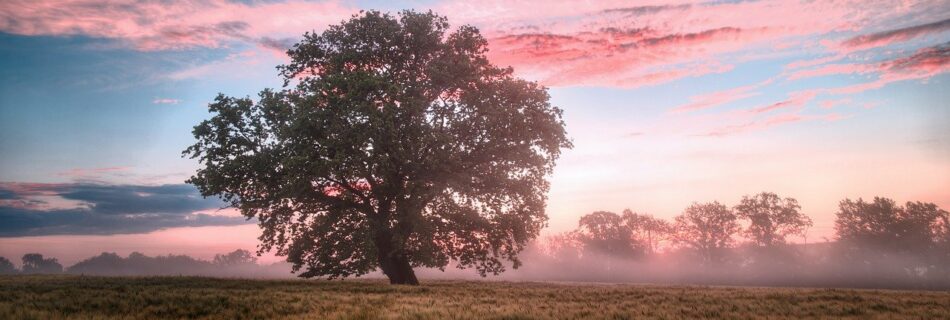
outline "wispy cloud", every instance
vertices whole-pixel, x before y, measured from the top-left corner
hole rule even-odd
[[[852,99],[848,98],[844,98],[840,99],[834,99],[821,101],[820,104],[821,107],[826,109],[830,109],[840,105],[844,105],[852,103]]]
[[[886,61],[868,66],[877,75],[877,79],[872,81],[838,88],[829,89],[828,92],[836,94],[853,94],[880,88],[891,83],[910,80],[925,80],[937,75],[950,71],[950,43],[945,43],[940,45],[923,48],[911,55]]]
[[[869,48],[885,46],[893,43],[907,41],[914,38],[930,34],[939,33],[950,30],[950,18],[938,21],[890,30],[874,33],[857,36],[842,42],[841,45],[845,48],[851,50],[867,49]]]
[[[750,85],[738,87],[726,90],[713,92],[706,94],[695,96],[690,98],[690,103],[676,107],[670,111],[673,113],[684,113],[713,107],[729,103],[751,97],[758,94],[755,90],[771,83],[772,79],[767,80]]]
[[[730,65],[729,57],[752,55],[756,51],[797,50],[814,42],[810,37],[821,37],[834,32],[849,32],[861,29],[876,21],[882,21],[909,13],[893,11],[893,4],[883,1],[871,1],[856,3],[777,1],[704,2],[686,1],[648,1],[639,6],[617,1],[600,1],[582,4],[557,1],[523,1],[515,2],[490,0],[475,2],[452,1],[437,6],[437,11],[446,12],[456,20],[479,25],[489,38],[491,59],[502,65],[513,65],[521,74],[553,86],[584,85],[626,87],[657,84],[650,76],[656,70],[671,70],[678,65],[698,65],[703,61],[721,61],[721,65]],[[688,73],[668,74],[668,80],[721,72],[716,67]],[[916,7],[907,10],[924,10]]]
[[[766,113],[777,110],[791,108],[801,107],[815,98],[819,92],[814,90],[793,92],[788,99],[770,104],[770,105],[754,108],[747,111],[752,114],[757,114]]]
[[[497,64],[514,66],[520,74],[550,86],[589,86],[636,87],[660,84],[681,79],[731,71],[734,65],[723,56],[758,50],[794,50],[813,41],[806,38],[865,29],[874,22],[925,12],[933,3],[918,3],[896,10],[890,1],[834,2],[763,1],[715,2],[679,1],[648,1],[632,7],[629,2],[610,0],[584,3],[540,0],[516,1],[491,0],[474,2],[452,0],[432,5],[432,9],[449,15],[454,24],[473,24],[480,27],[490,42],[490,56]],[[77,0],[14,0],[0,2],[0,32],[25,35],[80,35],[118,40],[138,50],[172,50],[202,47],[225,47],[234,42],[252,44],[281,55],[304,31],[319,30],[356,12],[356,8],[333,1],[315,2],[298,0],[267,2],[241,2],[229,0],[140,2]],[[843,42],[852,47],[913,37],[946,29],[950,20],[939,21],[856,37]]]
[[[714,129],[700,135],[702,136],[715,137],[720,137],[742,133],[761,130],[785,124],[814,120],[837,121],[845,117],[835,113],[823,115],[804,115],[797,112],[791,112],[772,116],[765,119],[746,122],[741,124],[724,126]]]
[[[184,0],[152,1],[44,0],[11,0],[0,2],[0,31],[19,35],[79,35],[120,40],[138,50],[176,50],[200,47],[221,47],[235,41],[255,44],[274,49],[283,37],[296,37],[306,31],[322,28],[357,11],[333,1],[315,2],[295,0],[284,2],[243,2],[223,0],[192,1]]]
[[[153,104],[177,104],[181,102],[182,101],[178,99],[166,98],[157,98],[152,101]]]
[[[58,176],[79,180],[87,180],[98,179],[104,175],[111,174],[118,174],[127,173],[132,167],[120,166],[116,166],[114,167],[86,168],[73,168],[69,170],[57,173]]]

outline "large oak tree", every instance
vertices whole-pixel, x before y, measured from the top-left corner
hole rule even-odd
[[[569,148],[560,109],[551,105],[545,87],[514,77],[511,69],[493,66],[486,57],[487,41],[471,25],[450,30],[446,18],[430,13],[403,12],[396,16],[370,10],[319,33],[309,33],[288,52],[291,63],[278,67],[285,82],[283,90],[263,90],[258,100],[220,95],[208,106],[213,116],[193,129],[197,142],[183,153],[199,160],[202,166],[189,181],[206,196],[220,196],[249,218],[257,218],[262,229],[260,250],[284,255],[302,277],[342,277],[365,274],[379,268],[395,284],[417,284],[412,267],[472,267],[482,275],[504,272],[507,260],[517,269],[517,255],[546,223],[545,204],[549,176],[562,148]]]

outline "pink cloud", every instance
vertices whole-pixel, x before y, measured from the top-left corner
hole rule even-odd
[[[836,121],[846,118],[838,114],[834,113],[823,115],[804,115],[797,112],[791,112],[772,116],[762,120],[745,122],[737,125],[729,125],[713,129],[701,135],[712,137],[720,137],[743,133],[760,130],[786,124],[813,120]]]
[[[885,31],[857,36],[849,39],[841,43],[841,46],[849,50],[858,50],[884,46],[894,43],[906,41],[922,36],[946,31],[950,29],[950,19],[946,19],[938,21]]]
[[[337,22],[357,10],[332,2],[311,2],[296,0],[281,3],[263,2],[244,3],[224,0],[195,1],[177,0],[158,2],[141,2],[74,0],[12,0],[0,2],[0,31],[20,35],[79,35],[120,40],[139,50],[155,50],[184,49],[198,47],[221,47],[235,41],[254,43],[266,47],[273,47],[279,43],[273,39],[281,37],[298,37],[305,31],[324,28],[327,24]]]
[[[637,29],[622,31],[614,29],[607,29],[570,35],[542,34],[528,34],[508,35],[490,39],[489,57],[497,64],[515,66],[518,72],[552,86],[581,85],[594,85],[624,87],[633,87],[663,83],[687,77],[701,76],[706,74],[726,72],[732,69],[731,65],[717,62],[711,63],[706,54],[700,54],[701,51],[722,51],[727,49],[728,43],[743,39],[752,40],[762,35],[762,30],[742,30],[735,28],[717,28],[694,33],[660,34],[650,29]]]
[[[717,118],[704,122],[733,123],[709,129],[703,136],[726,136],[774,127],[782,124],[814,120],[837,121],[849,117],[833,113],[824,115],[804,115],[799,112],[820,94],[842,95],[859,93],[868,90],[880,88],[890,83],[908,80],[924,80],[950,70],[950,45],[944,44],[920,49],[913,54],[880,62],[861,64],[838,64],[828,65],[808,70],[801,70],[791,74],[788,79],[792,80],[819,76],[839,74],[872,74],[877,76],[875,80],[843,87],[814,89],[789,93],[788,99],[741,112],[729,112],[715,116]],[[673,109],[680,112],[729,102],[746,97],[755,86],[746,86],[693,98],[692,103]],[[851,98],[822,101],[820,105],[825,109],[846,103],[851,103]],[[755,119],[757,115],[788,109],[795,110],[763,119]]]
[[[54,196],[58,194],[58,190],[69,185],[65,183],[40,183],[18,182],[0,182],[0,189],[7,190],[20,197],[33,196]]]
[[[860,3],[769,1],[704,3],[699,5],[689,1],[651,1],[635,6],[608,1],[581,4],[556,1],[527,1],[521,2],[481,1],[476,4],[453,1],[439,6],[455,20],[479,25],[489,38],[491,59],[497,64],[514,66],[521,75],[554,86],[585,85],[626,87],[655,84],[698,75],[722,72],[721,69],[708,68],[704,72],[656,72],[650,70],[673,70],[682,65],[702,65],[702,61],[723,61],[740,53],[779,48],[793,51],[809,44],[803,37],[824,35],[834,31],[850,31],[860,29],[870,21],[869,17],[884,19],[895,14],[888,3],[875,1]],[[658,76],[664,81],[653,81]],[[732,65],[726,61],[720,65]]]
[[[691,102],[687,104],[679,106],[670,111],[674,113],[682,113],[704,109],[717,106],[736,101],[757,95],[758,93],[752,91],[772,82],[772,78],[762,82],[750,85],[738,87],[730,89],[692,97],[690,98]]]
[[[89,207],[87,203],[81,201],[66,199],[61,197],[62,190],[69,187],[71,184],[53,183],[37,183],[15,182],[0,182],[0,189],[11,193],[7,198],[0,198],[0,207],[8,207],[31,210],[46,211],[60,209],[82,208]]]
[[[671,82],[682,78],[695,77],[718,73],[724,73],[732,70],[735,66],[722,64],[714,62],[702,63],[696,65],[680,66],[671,70],[647,71],[624,78],[618,79],[612,82],[612,86],[628,88],[661,84]],[[544,82],[553,85],[557,85],[560,83],[550,79]],[[561,79],[567,84],[569,79]],[[610,81],[606,83],[610,86]]]
[[[839,105],[849,104],[853,101],[849,98],[842,98],[844,99],[839,99],[825,100],[819,103],[822,108],[829,109]]]
[[[950,71],[950,42],[944,44],[923,48],[910,55],[874,63],[856,63],[827,65],[816,68],[796,71],[787,76],[787,80],[798,80],[806,78],[847,74],[858,74],[875,75],[876,79],[871,81],[842,87],[821,90],[822,92],[834,94],[854,94],[883,87],[891,83],[908,80],[925,80],[942,73]]]
[[[797,69],[799,68],[810,67],[823,64],[841,59],[846,55],[843,54],[837,54],[835,55],[818,58],[794,61],[786,65],[785,68],[787,70]]]
[[[801,107],[815,98],[819,91],[811,90],[807,91],[792,92],[789,99],[774,103],[769,105],[748,110],[749,113],[757,114],[770,112],[776,110],[788,108]]]
[[[806,78],[843,74],[866,73],[872,72],[877,70],[876,66],[864,64],[833,64],[827,65],[818,68],[805,70],[800,70],[793,73],[788,76],[788,80],[796,80]]]
[[[950,43],[937,46],[922,48],[912,55],[883,62],[873,65],[874,69],[879,76],[873,81],[826,90],[835,94],[853,94],[869,90],[877,89],[891,83],[909,80],[925,80],[942,73],[950,71]]]
[[[481,2],[449,1],[432,6],[435,11],[448,15],[454,25],[473,24],[480,27],[490,42],[490,57],[496,64],[514,66],[520,75],[553,86],[581,85],[631,87],[660,84],[683,78],[730,71],[734,62],[727,59],[757,50],[796,50],[811,43],[807,38],[863,29],[874,22],[926,11],[931,2],[896,9],[890,1],[835,2],[761,1],[699,3],[687,0],[643,1],[633,5],[626,1],[612,0],[589,2],[533,0],[521,1],[486,0]],[[118,1],[70,0],[61,1],[45,0],[27,1],[13,0],[0,2],[0,31],[24,35],[81,35],[119,40],[139,50],[163,50],[202,47],[224,47],[236,42],[253,44],[280,57],[292,41],[306,31],[319,30],[356,12],[355,8],[335,2],[310,2],[301,0],[245,3],[225,0],[148,2],[125,3]]]

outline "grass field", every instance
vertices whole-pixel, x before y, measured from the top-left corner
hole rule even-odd
[[[157,277],[123,278],[67,276],[0,276],[0,319],[143,319],[166,318],[255,319],[285,318],[298,319],[637,319],[648,318],[671,319],[716,318],[742,319],[825,318],[883,319],[896,318],[927,319],[950,319],[950,292],[824,289],[752,288],[632,285],[433,281],[417,287],[392,286],[380,281],[331,281],[218,279],[190,277]]]

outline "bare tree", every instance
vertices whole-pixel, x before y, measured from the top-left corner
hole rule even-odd
[[[622,216],[624,223],[631,231],[631,235],[634,241],[645,245],[649,254],[655,254],[659,246],[662,241],[668,240],[673,230],[672,224],[665,220],[653,217],[652,215],[639,214],[625,208]]]

